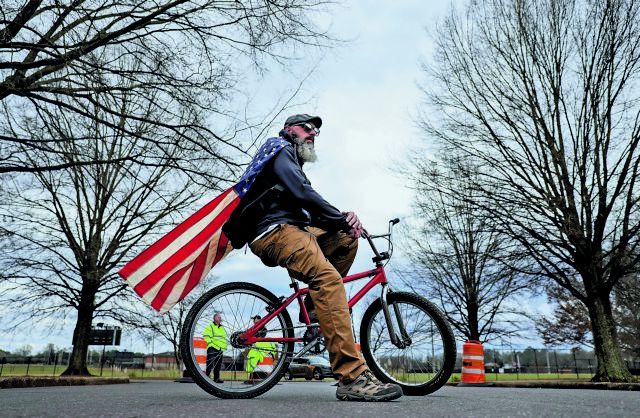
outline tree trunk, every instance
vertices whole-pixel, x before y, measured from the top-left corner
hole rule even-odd
[[[173,346],[174,353],[174,357],[178,365],[180,372],[182,369],[182,357],[179,343],[172,342]]]
[[[467,301],[468,327],[469,325],[469,340],[476,341],[480,341],[481,336],[480,334],[478,316],[479,311],[479,307],[476,299]]]
[[[73,347],[68,368],[60,375],[64,376],[91,376],[87,367],[87,354],[89,347],[89,333],[90,335],[94,310],[93,305],[93,298],[91,298],[91,303],[81,303],[78,309],[78,317],[74,331],[73,338]]]
[[[589,312],[594,340],[595,354],[597,362],[597,369],[592,381],[597,382],[630,382],[634,379],[629,372],[622,358],[616,328],[616,324],[612,314],[609,294],[604,292],[594,292],[587,299],[587,307]]]

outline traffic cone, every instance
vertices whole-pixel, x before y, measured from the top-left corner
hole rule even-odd
[[[206,371],[206,358],[207,344],[205,340],[201,337],[194,337],[193,343],[194,349],[194,353],[196,357],[198,364],[203,371]],[[194,383],[190,372],[186,368],[183,363],[182,378],[176,380],[176,382],[185,383]]]
[[[470,340],[463,345],[461,383],[457,386],[486,386],[493,385],[486,382],[484,366],[484,349],[480,341]]]

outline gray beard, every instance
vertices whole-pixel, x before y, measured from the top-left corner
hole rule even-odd
[[[317,161],[317,155],[315,151],[314,144],[312,143],[306,143],[302,144],[298,144],[297,149],[297,154],[300,159],[304,162],[313,162]]]

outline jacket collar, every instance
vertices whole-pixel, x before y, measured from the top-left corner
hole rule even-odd
[[[297,148],[298,145],[290,135],[283,129],[279,132],[279,136],[286,140],[288,142],[293,145],[294,150],[293,154],[296,161],[300,166],[301,168],[304,164],[304,161],[303,161],[298,157]]]

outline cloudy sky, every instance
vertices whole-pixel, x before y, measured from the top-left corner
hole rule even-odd
[[[311,113],[320,115],[323,119],[321,135],[315,142],[320,161],[304,167],[314,186],[326,199],[340,209],[356,211],[369,231],[385,230],[388,219],[408,216],[411,195],[403,178],[397,174],[397,165],[405,159],[410,142],[418,140],[421,134],[415,126],[415,116],[422,97],[417,84],[424,79],[419,67],[420,60],[427,60],[431,53],[431,42],[426,31],[447,11],[449,2],[439,1],[384,1],[352,1],[334,9],[332,30],[341,38],[351,40],[344,46],[332,49],[321,57],[310,57],[309,62],[300,64],[299,74],[305,74],[313,64],[318,64],[306,83],[299,100],[310,98],[311,104],[295,107],[285,113]],[[267,80],[277,85],[296,82],[275,71]],[[273,130],[274,136],[281,126],[286,114]],[[363,268],[368,265],[369,255],[364,256]]]
[[[305,83],[298,102],[307,101],[307,105],[295,107],[286,113],[315,113],[323,118],[322,132],[316,143],[320,160],[305,169],[315,188],[329,201],[342,210],[354,210],[371,233],[386,230],[387,220],[396,217],[405,218],[409,217],[411,193],[405,186],[406,182],[397,173],[397,164],[403,160],[411,143],[422,136],[414,121],[422,97],[417,85],[425,79],[418,66],[421,60],[428,61],[432,52],[429,31],[448,10],[450,1],[418,0],[383,1],[359,0],[346,2],[331,9],[332,31],[339,38],[349,40],[345,45],[329,50],[319,57],[316,51],[285,73],[276,69],[259,81],[254,88],[255,99],[252,108],[273,105],[273,95],[296,87],[296,79],[314,70]],[[284,270],[264,267],[251,252],[236,251],[212,271],[221,281],[257,281],[278,295],[288,293],[288,278]],[[60,347],[70,347],[74,319],[62,334],[42,337],[36,329],[30,334],[0,336],[0,348],[14,349],[30,343],[37,350],[50,341]],[[364,241],[352,271],[369,269],[371,253]],[[150,351],[142,342],[125,334],[120,349]],[[156,341],[156,352],[168,349]],[[286,116],[284,115],[270,135],[274,135]]]

